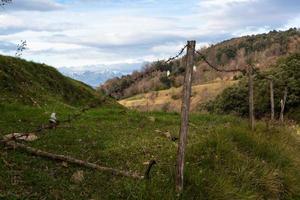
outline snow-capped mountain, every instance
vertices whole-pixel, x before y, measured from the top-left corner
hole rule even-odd
[[[128,63],[124,64],[117,64],[108,66],[106,65],[95,65],[79,67],[64,67],[58,68],[59,71],[65,75],[72,78],[83,82],[91,86],[96,87],[100,85],[109,79],[116,77],[118,77],[129,74],[130,73],[134,70],[135,70],[139,69],[142,65],[142,63],[126,64]]]

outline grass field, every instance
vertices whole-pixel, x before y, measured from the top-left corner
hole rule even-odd
[[[137,95],[126,99],[121,100],[118,102],[126,107],[136,109],[142,111],[148,111],[146,110],[154,111],[158,111],[162,110],[167,111],[174,111],[179,112],[181,109],[181,95],[182,87],[177,88],[173,88],[166,90],[164,90],[142,94]],[[215,82],[199,85],[195,85],[192,87],[191,110],[196,111],[199,105],[215,98],[219,94],[226,88],[232,85],[238,81],[215,81]]]
[[[158,162],[151,172],[151,180],[134,180],[130,178],[120,177],[104,172],[95,171],[70,164],[66,166],[59,162],[33,156],[21,151],[0,145],[0,199],[176,199],[174,188],[174,175],[177,144],[160,135],[158,132],[168,132],[173,136],[177,136],[179,131],[179,115],[175,113],[152,112],[146,113],[131,111],[116,105],[95,108],[87,111],[74,121],[63,124],[55,130],[48,130],[39,134],[39,139],[27,145],[54,153],[68,155],[105,166],[141,173],[145,171],[147,161],[154,159]],[[247,121],[231,116],[224,116],[200,114],[192,114],[186,157],[185,188],[182,199],[226,199],[230,200],[253,199],[284,199],[295,200],[300,199],[300,161],[299,157],[300,149],[297,131],[287,127],[274,126],[268,129],[261,121],[254,132],[249,131]],[[79,108],[61,105],[50,105],[42,107],[25,106],[20,104],[0,104],[0,134],[5,135],[14,132],[21,132],[33,130],[42,123],[47,123],[50,113],[55,111],[60,119],[66,119],[69,114],[79,113]],[[84,181],[75,184],[71,179],[72,175],[80,169],[84,174]]]

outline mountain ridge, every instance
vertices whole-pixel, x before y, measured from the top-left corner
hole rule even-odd
[[[81,81],[95,88],[102,84],[106,81],[113,78],[118,77],[120,77],[129,74],[133,71],[139,69],[144,64],[142,63],[137,62],[135,63],[128,63],[110,64],[104,65],[106,64],[91,65],[72,67],[59,67],[58,70],[63,74],[74,79]]]

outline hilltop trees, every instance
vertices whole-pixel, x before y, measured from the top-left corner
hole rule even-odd
[[[249,55],[255,55],[255,59],[260,66],[258,68],[271,65],[269,64],[274,64],[274,60],[281,56],[300,51],[300,43],[299,45],[300,32],[295,27],[287,31],[272,31],[266,34],[255,35],[232,39],[200,50],[200,52],[207,56],[207,58],[212,64],[220,66],[227,66],[232,69],[236,69],[243,65]],[[185,69],[182,64],[184,58],[174,60],[168,63],[161,61],[157,61],[146,65],[141,71],[125,76],[113,81],[115,84],[124,86],[125,87],[116,88],[110,80],[102,87],[106,93],[119,99],[122,98],[126,98],[142,92],[148,92],[163,89],[167,89],[171,87],[177,87],[182,86]],[[199,84],[219,78],[224,79],[232,78],[235,74],[233,73],[224,73],[214,72],[210,70],[205,65],[200,65],[199,70],[194,75],[193,84]],[[170,75],[167,79],[166,72],[170,70]],[[125,79],[127,84],[122,84]]]

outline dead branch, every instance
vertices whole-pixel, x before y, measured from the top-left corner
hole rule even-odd
[[[31,154],[37,156],[54,160],[62,161],[81,166],[100,171],[108,172],[114,175],[128,177],[141,180],[145,178],[142,176],[136,173],[132,173],[127,171],[124,171],[108,167],[101,166],[96,164],[81,160],[73,158],[69,156],[62,155],[50,153],[45,151],[41,150],[19,143],[11,141],[7,142],[4,142],[5,145],[12,147],[15,149],[19,149]]]
[[[152,168],[156,163],[156,161],[155,160],[151,160],[149,163],[149,164],[145,173],[145,177],[146,179],[150,179],[150,173]]]

